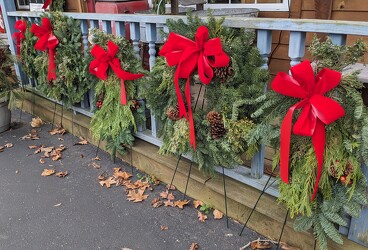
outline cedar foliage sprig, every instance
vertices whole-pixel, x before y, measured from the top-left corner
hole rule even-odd
[[[342,239],[335,225],[346,225],[343,219],[344,212],[356,217],[360,215],[361,205],[367,205],[367,181],[362,171],[362,164],[368,164],[368,110],[364,103],[361,95],[362,83],[357,80],[357,71],[349,74],[343,74],[341,82],[337,87],[325,94],[340,103],[345,111],[345,115],[333,123],[326,126],[326,141],[323,168],[317,196],[314,202],[310,200],[316,178],[317,164],[311,138],[293,135],[291,136],[290,151],[290,180],[288,185],[280,181],[279,189],[280,193],[279,202],[283,202],[289,210],[291,217],[297,216],[295,223],[295,228],[303,231],[313,227],[315,235],[319,242],[321,249],[327,249],[327,239],[329,238],[342,245]],[[249,134],[248,140],[250,149],[254,145],[266,142],[279,149],[279,132],[281,123],[288,109],[300,100],[289,97],[270,91],[264,97],[258,98],[259,108],[253,113],[253,117],[258,117],[261,121]],[[360,40],[351,46],[335,46],[328,38],[324,43],[315,38],[309,47],[317,72],[325,66],[341,72],[345,67],[358,61],[366,52],[366,46]],[[273,161],[273,167],[278,166],[280,159],[279,151],[276,151]],[[294,114],[294,122],[300,114],[300,110]]]
[[[168,20],[167,25],[170,31],[177,33],[193,40],[199,26],[205,25],[209,31],[209,39],[219,37],[222,43],[223,49],[231,59],[231,73],[226,72],[226,78],[214,77],[209,85],[203,85],[199,82],[197,72],[193,72],[190,81],[197,92],[202,88],[201,95],[192,94],[197,148],[195,152],[189,145],[189,129],[188,122],[183,118],[177,121],[170,120],[166,114],[168,109],[173,110],[177,103],[177,99],[174,87],[174,73],[176,68],[167,66],[164,58],[159,57],[148,78],[142,83],[140,93],[147,100],[147,104],[153,114],[160,119],[162,125],[158,133],[163,139],[163,144],[160,149],[160,153],[167,154],[191,154],[193,159],[204,172],[212,172],[215,166],[233,167],[235,165],[244,163],[241,156],[247,150],[246,135],[257,120],[249,117],[256,109],[251,100],[263,94],[263,87],[268,78],[268,72],[260,67],[264,64],[257,49],[253,44],[255,36],[254,32],[241,29],[228,28],[223,26],[224,19],[217,19],[210,15],[206,22],[189,12],[186,23],[182,19],[176,20]],[[206,115],[211,111],[221,114],[223,127],[222,132],[227,131],[224,135],[216,135],[214,139],[210,132],[211,125],[206,119]],[[185,79],[180,79],[179,83],[182,93],[184,93]],[[240,104],[239,100],[246,100]],[[251,151],[255,153],[258,149]]]
[[[126,145],[133,145],[134,139],[132,133],[137,130],[137,123],[143,123],[145,120],[145,106],[141,106],[133,112],[131,108],[134,104],[134,101],[137,96],[137,86],[140,80],[130,81],[125,81],[125,87],[128,104],[123,106],[120,102],[120,80],[110,68],[107,74],[109,78],[105,81],[91,75],[91,80],[95,86],[95,103],[102,94],[104,96],[102,106],[98,109],[96,109],[91,121],[90,129],[94,137],[98,140],[106,140],[107,144],[107,149],[110,150],[113,158],[117,153],[124,154],[126,151]],[[122,37],[115,36],[111,34],[107,34],[100,30],[96,29],[92,29],[89,36],[93,36],[92,45],[97,44],[105,50],[107,50],[107,43],[110,39],[120,48],[116,56],[120,60],[122,69],[129,72],[136,73],[144,73],[129,41]],[[88,62],[94,59],[89,53]]]

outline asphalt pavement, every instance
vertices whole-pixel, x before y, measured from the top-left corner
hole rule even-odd
[[[193,201],[183,209],[166,206],[155,208],[151,205],[152,200],[159,197],[161,192],[165,191],[165,183],[154,187],[153,191],[146,190],[145,194],[149,195],[145,201],[135,203],[128,201],[124,187],[114,185],[110,188],[103,187],[99,184],[98,175],[112,175],[115,167],[130,173],[133,171],[132,182],[145,175],[120,160],[113,163],[107,153],[99,150],[100,161],[93,160],[97,149],[94,145],[73,145],[81,140],[67,133],[63,135],[52,135],[48,132],[52,129],[51,124],[46,124],[39,128],[32,128],[30,124],[32,117],[24,112],[20,121],[20,111],[14,111],[12,116],[13,128],[0,134],[0,146],[6,146],[0,154],[0,250],[21,250],[74,249],[78,250],[109,249],[145,249],[162,250],[189,249],[193,243],[197,243],[199,249],[223,250],[227,249],[232,250],[239,249],[250,241],[257,239],[259,235],[248,228],[239,236],[242,225],[230,219],[228,229],[225,218],[216,221],[210,213],[206,222],[200,222],[197,217],[199,211],[193,207]],[[62,153],[62,158],[54,161],[50,158],[41,157],[45,152],[35,153],[40,146],[60,148],[61,143],[66,148]],[[57,171],[69,171],[65,178],[54,176],[40,176],[44,169],[53,169]],[[177,198],[183,196],[177,191],[172,191]]]

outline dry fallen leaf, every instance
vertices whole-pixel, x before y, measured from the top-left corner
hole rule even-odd
[[[127,180],[133,175],[127,172],[123,172],[119,170],[120,171],[115,171],[113,175],[114,177],[124,179],[122,180]]]
[[[98,180],[102,181],[103,179],[104,181],[107,176],[106,172],[104,172],[98,176]]]
[[[192,243],[190,246],[189,250],[197,250],[199,247],[198,243]]]
[[[55,204],[54,207],[58,207],[62,205],[62,203],[57,203],[59,204]]]
[[[95,157],[91,160],[100,161],[100,158],[97,156]]]
[[[190,201],[191,200],[177,200],[179,201],[175,201],[174,204],[175,206],[181,209],[183,209],[185,205],[188,205]]]
[[[168,226],[162,226],[161,224],[160,229],[161,231],[168,230]]]
[[[42,173],[41,172],[41,176],[49,176],[54,174],[55,172],[55,170],[53,169],[44,169]]]
[[[100,169],[102,167],[100,165],[94,162],[91,163],[87,165],[90,166],[91,166],[96,169]]]
[[[13,146],[13,144],[12,143],[8,143],[4,145],[6,148],[12,148]]]
[[[0,152],[4,152],[3,151],[5,147],[4,146],[0,146]]]
[[[59,171],[61,172],[57,172],[55,175],[58,177],[62,178],[68,175],[68,171]]]
[[[66,132],[66,130],[59,125],[58,125],[52,130],[48,132],[52,135],[61,134],[59,135],[64,135]]]
[[[39,147],[35,145],[31,145],[27,147],[30,149],[35,149]]]
[[[176,187],[173,185],[170,186],[170,184],[167,184],[166,187],[167,190],[176,190]]]
[[[64,141],[64,139],[60,137],[56,138],[60,141]]]
[[[251,242],[250,247],[252,250],[261,249],[271,249],[272,247],[272,243],[269,241],[264,241],[256,240]]]
[[[168,200],[164,202],[164,206],[167,206],[174,207],[175,205],[172,201]]]
[[[152,175],[151,178],[152,181],[154,186],[156,186],[160,184],[160,182],[156,177]]]
[[[135,202],[139,202],[143,201],[148,198],[148,195],[144,195],[145,189],[139,189],[135,190],[129,190],[128,195],[128,200],[131,201]]]
[[[82,137],[79,137],[80,141],[74,144],[75,145],[87,145],[88,143],[88,141]]]
[[[194,207],[197,208],[200,206],[203,206],[204,204],[204,202],[199,200],[194,200],[193,203]]]
[[[16,170],[15,173],[18,174],[19,172],[19,170]]]
[[[39,161],[40,164],[44,164],[45,162],[46,161],[42,158],[40,158]]]
[[[55,161],[56,161],[62,158],[62,154],[60,153],[55,153],[54,155],[50,155],[52,156],[52,160]]]
[[[150,186],[149,183],[145,181],[138,180],[134,182],[134,185],[138,188],[149,188],[150,190]]]
[[[110,186],[116,184],[117,182],[114,177],[110,177],[105,180],[99,182],[101,186],[105,186],[104,185],[108,188],[112,187]]]
[[[214,219],[222,219],[224,215],[222,212],[216,209],[214,209],[213,213]]]
[[[199,211],[198,210],[198,215],[197,216],[199,221],[201,222],[205,222],[206,219],[207,221],[207,215],[206,215],[203,213]]]
[[[32,118],[32,119],[31,123],[30,121],[31,127],[36,128],[38,128],[44,125],[44,123],[42,119],[38,117],[36,118]]]
[[[157,208],[163,205],[164,205],[163,201],[160,200],[160,198],[156,198],[152,200],[151,203],[152,207]]]

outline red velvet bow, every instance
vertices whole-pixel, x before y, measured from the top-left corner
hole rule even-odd
[[[273,90],[284,95],[303,99],[291,107],[290,107],[281,125],[280,158],[280,178],[286,183],[288,183],[289,175],[288,169],[289,165],[290,142],[291,134],[293,113],[297,109],[303,109],[293,128],[293,133],[297,135],[306,136],[311,136],[318,164],[317,176],[312,197],[312,201],[317,194],[319,182],[322,171],[325,143],[325,126],[344,116],[344,109],[339,103],[329,98],[324,96],[324,94],[334,88],[339,84],[341,77],[341,73],[336,71],[325,68],[320,71],[316,77],[315,76],[309,61],[305,61],[290,69],[292,77],[283,72],[278,73],[271,85]]]
[[[43,4],[42,9],[47,9],[47,7],[51,4],[51,0],[47,0],[44,2],[44,6]]]
[[[220,38],[208,39],[209,34],[208,29],[204,26],[200,26],[197,31],[195,37],[195,42],[185,37],[175,33],[170,33],[167,41],[158,54],[165,57],[169,66],[177,66],[174,78],[174,83],[178,101],[179,109],[179,116],[182,117],[188,113],[187,119],[188,119],[190,126],[190,143],[196,150],[195,134],[193,116],[191,104],[191,98],[189,77],[197,67],[200,81],[205,84],[210,84],[214,74],[212,68],[213,67],[224,67],[228,65],[230,61],[230,59],[227,54],[223,51]],[[188,108],[187,112],[185,106],[181,93],[179,83],[179,78],[186,78],[185,95]]]
[[[107,71],[110,65],[115,74],[121,79],[121,104],[125,105],[127,104],[125,87],[124,80],[134,80],[142,77],[144,74],[135,74],[124,71],[121,67],[121,64],[119,59],[115,57],[115,56],[118,51],[118,46],[111,41],[108,41],[108,47],[107,52],[98,45],[94,45],[91,51],[91,53],[95,58],[90,64],[89,68],[89,72],[94,75],[96,75],[99,79],[103,80],[107,80]]]
[[[56,50],[55,50],[59,42],[52,32],[52,26],[50,20],[47,18],[42,18],[42,25],[40,26],[33,24],[31,28],[31,32],[35,34],[34,35],[38,37],[39,39],[33,47],[37,50],[44,51],[48,49],[49,56],[48,75],[48,80],[56,80],[56,69],[55,58]]]
[[[19,58],[20,56],[20,51],[21,41],[26,38],[24,34],[27,28],[27,24],[26,21],[21,19],[22,20],[17,20],[15,24],[15,29],[19,30],[19,32],[14,32],[14,35],[13,33],[12,38],[16,40],[17,54]]]

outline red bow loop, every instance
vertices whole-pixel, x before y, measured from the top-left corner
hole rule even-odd
[[[37,50],[44,51],[48,50],[49,55],[48,76],[48,80],[56,80],[56,64],[55,62],[56,48],[59,43],[59,42],[55,35],[52,33],[53,29],[50,20],[47,18],[42,18],[42,25],[40,26],[36,24],[32,24],[31,31],[35,36],[39,38],[39,39],[33,47]]]
[[[24,38],[25,40],[25,32],[27,28],[27,24],[25,20],[21,19],[22,20],[17,20],[14,27],[16,27],[14,28],[20,31],[18,32],[14,32],[14,35],[13,33],[12,38],[16,40],[17,54],[18,57],[20,57],[20,50],[21,42]]]
[[[338,85],[341,79],[341,73],[328,69],[323,69],[315,78],[311,65],[309,61],[305,61],[291,68],[292,77],[284,73],[279,73],[272,82],[271,86],[274,91],[284,95],[303,99],[296,104],[290,107],[281,125],[280,152],[280,178],[287,184],[289,180],[289,161],[291,130],[295,135],[311,136],[313,145],[315,152],[318,165],[316,182],[313,190],[312,201],[317,193],[323,165],[323,160],[325,144],[325,125],[329,124],[344,116],[344,109],[339,103],[323,95]],[[296,109],[303,109],[293,128],[292,123],[293,114]]]
[[[136,74],[125,71],[121,68],[121,63],[119,59],[115,57],[119,49],[118,46],[111,41],[108,41],[107,47],[107,51],[106,51],[98,45],[94,45],[91,51],[91,55],[96,58],[90,63],[89,72],[97,77],[102,80],[106,80],[108,76],[107,75],[107,71],[110,66],[114,72],[117,76],[117,77],[121,79],[121,87],[120,98],[121,104],[126,105],[127,103],[126,93],[124,80],[134,80],[142,77],[144,74]]]
[[[187,117],[186,117],[190,125],[190,143],[195,150],[196,146],[193,116],[191,105],[190,82],[190,77],[194,70],[198,68],[198,73],[200,81],[205,84],[209,84],[212,80],[214,74],[212,67],[224,67],[228,65],[230,61],[229,57],[222,49],[221,40],[218,38],[208,40],[209,34],[207,27],[201,25],[197,30],[194,41],[175,33],[170,33],[166,42],[160,51],[158,55],[165,57],[169,66],[177,66],[174,78],[174,84],[176,92],[179,109],[179,116],[182,117],[188,113]],[[185,98],[189,109],[186,109],[179,85],[179,78],[183,78],[186,79],[185,93]]]

